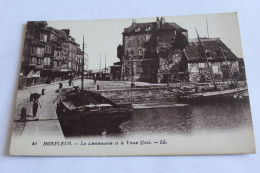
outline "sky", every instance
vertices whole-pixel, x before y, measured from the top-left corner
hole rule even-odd
[[[116,19],[106,20],[66,21],[47,21],[49,26],[51,26],[57,29],[70,29],[70,35],[76,39],[76,42],[80,44],[82,49],[83,34],[84,35],[86,44],[85,51],[89,56],[89,69],[99,69],[100,65],[100,56],[101,58],[101,68],[105,68],[105,54],[106,56],[106,65],[109,66],[113,65],[114,62],[118,62],[120,60],[117,57],[117,46],[122,43],[123,38],[122,35],[123,30],[131,25],[133,19]],[[243,58],[242,50],[238,20],[237,13],[223,13],[221,14],[193,15],[185,16],[174,16],[176,17],[163,16],[166,22],[173,22],[184,28],[188,30],[189,39],[198,37],[197,36],[195,31],[195,27],[201,37],[207,37],[207,25],[206,18],[208,22],[209,38],[220,38],[231,50],[236,55],[240,58]],[[137,23],[148,22],[156,22],[156,15],[155,17],[145,18],[135,18]]]

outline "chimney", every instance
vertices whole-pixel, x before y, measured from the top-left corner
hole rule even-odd
[[[161,25],[163,25],[165,22],[165,18],[163,17],[162,16],[160,21]]]
[[[136,22],[136,20],[134,19],[132,19],[132,24],[135,24]]]
[[[161,28],[160,27],[160,24],[159,17],[157,17],[156,22],[157,29]]]

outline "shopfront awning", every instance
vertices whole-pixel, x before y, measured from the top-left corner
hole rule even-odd
[[[34,78],[39,77],[40,77],[40,71],[36,71],[34,72],[33,70],[32,77],[36,77]]]
[[[32,78],[32,76],[33,70],[32,70],[28,73],[27,78]]]
[[[40,77],[40,71],[36,71],[32,70],[28,73],[27,78],[35,78]]]

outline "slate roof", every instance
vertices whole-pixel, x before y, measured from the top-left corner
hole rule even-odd
[[[167,29],[176,29],[178,31],[183,32],[187,32],[187,30],[181,27],[175,23],[170,23],[166,22],[162,25],[161,29],[164,29],[162,30]]]
[[[151,28],[150,31],[155,31],[157,28],[156,22],[150,22],[148,23],[133,23],[130,27],[126,28],[125,28],[123,33],[130,33],[135,32],[136,27],[137,28],[140,28],[140,31],[138,32],[146,31],[146,28],[149,27]]]
[[[220,47],[221,47],[223,51],[226,56],[227,60],[231,60],[233,61],[238,59],[238,58],[219,38],[200,38],[204,51],[208,51],[210,53],[210,57],[212,57],[207,60],[212,61],[224,61],[224,57],[221,52]],[[202,49],[200,48],[198,39],[191,39],[190,38],[189,43],[186,47],[184,52],[189,62],[204,62],[206,61],[204,57],[202,55]]]
[[[150,28],[149,32],[153,31],[152,32],[157,30],[157,23],[158,22],[150,22],[148,23],[133,23],[130,27],[126,28],[125,28],[123,33],[135,33],[135,29],[138,28],[140,28],[140,31],[138,32],[145,32],[147,27],[151,27]],[[187,32],[187,30],[181,27],[175,23],[171,23],[165,22],[165,24],[164,22],[160,28],[158,28],[158,30],[170,30],[174,29],[181,32]]]

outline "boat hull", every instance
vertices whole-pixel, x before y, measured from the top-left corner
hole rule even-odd
[[[237,88],[224,90],[220,91],[215,91],[199,93],[187,94],[180,95],[178,96],[178,100],[181,102],[190,103],[188,102],[196,103],[212,101],[211,102],[222,100],[220,101],[247,101],[248,99],[248,94],[244,94],[248,92],[248,91],[247,87],[240,87],[242,88]]]
[[[72,110],[67,107],[61,100],[57,105],[56,113],[57,113],[62,130],[64,134],[64,136],[74,136],[90,134],[100,133],[104,131],[105,130],[114,130],[118,129],[121,124],[131,119],[133,113],[133,109],[131,108],[119,107],[115,108],[99,109],[90,110],[84,109],[74,109]]]

